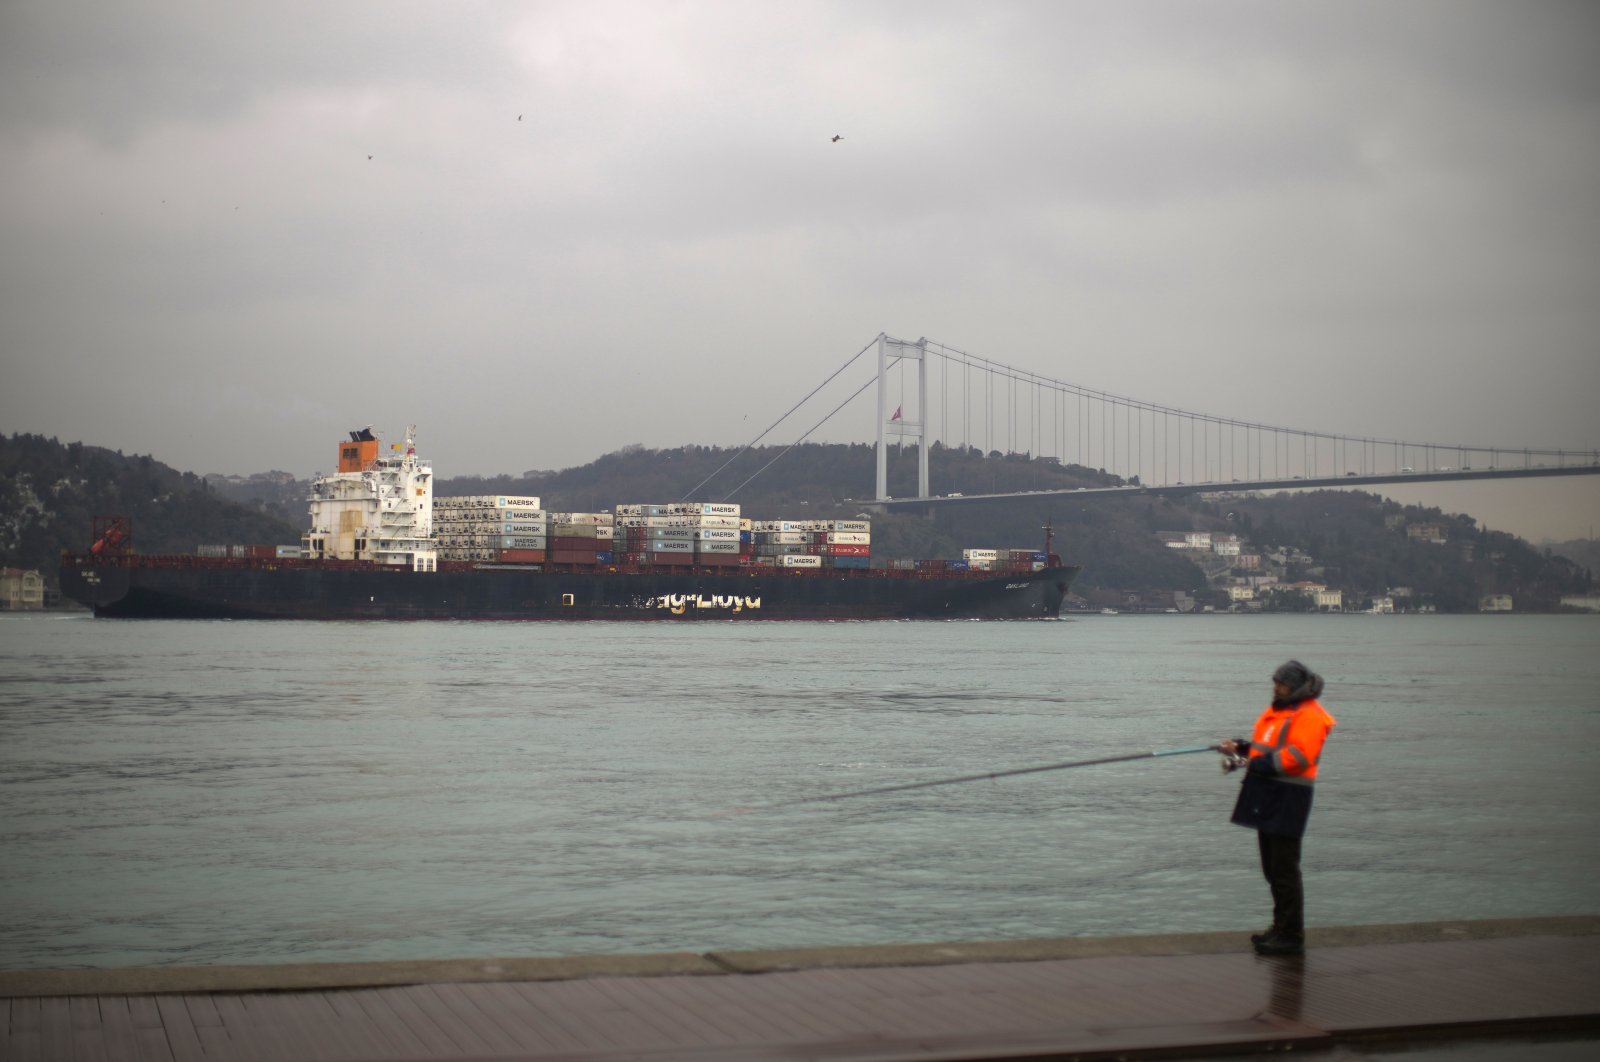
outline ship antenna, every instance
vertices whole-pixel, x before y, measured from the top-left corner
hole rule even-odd
[[[1047,559],[1047,563],[1053,563],[1050,558],[1053,558],[1053,528],[1051,518],[1047,518],[1047,522],[1042,529],[1045,533],[1044,550]]]

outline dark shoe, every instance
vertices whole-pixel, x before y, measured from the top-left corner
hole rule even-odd
[[[1255,950],[1258,955],[1267,956],[1292,956],[1304,954],[1304,946],[1303,939],[1284,936],[1271,936],[1266,940],[1255,944]]]
[[[1265,932],[1250,935],[1252,945],[1259,946],[1276,938],[1279,931],[1276,925],[1269,927]]]

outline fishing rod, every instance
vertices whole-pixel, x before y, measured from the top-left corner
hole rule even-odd
[[[1170,756],[1221,750],[1218,744],[1210,744],[1141,752],[1100,758],[1027,767],[942,779],[893,785],[861,790],[799,798],[785,803],[798,804],[838,800],[999,778],[1027,774]]]

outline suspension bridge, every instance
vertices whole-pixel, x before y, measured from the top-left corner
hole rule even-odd
[[[999,499],[1053,495],[1186,494],[1223,491],[1318,487],[1354,488],[1380,484],[1499,479],[1600,474],[1600,451],[1407,441],[1285,427],[1174,407],[1066,382],[923,338],[911,341],[880,334],[745,448],[760,442],[875,350],[878,370],[791,445],[798,445],[876,383],[876,482],[873,497],[853,500],[876,507],[969,505]],[[930,493],[930,461],[943,448],[1023,456],[1102,472],[1109,485],[993,493]],[[888,452],[893,444],[913,445],[918,462],[917,495],[892,497],[888,492]],[[909,392],[904,383],[908,368],[916,377]]]

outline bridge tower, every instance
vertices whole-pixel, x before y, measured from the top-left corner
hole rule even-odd
[[[891,338],[881,332],[878,338],[878,425],[876,459],[876,499],[887,500],[887,453],[888,435],[916,436],[918,448],[918,497],[926,498],[929,494],[929,448],[927,354],[927,341],[925,336],[914,343]],[[918,394],[915,420],[906,416],[903,404],[891,414],[888,408],[888,371],[891,363],[907,359],[916,361],[918,370]]]

